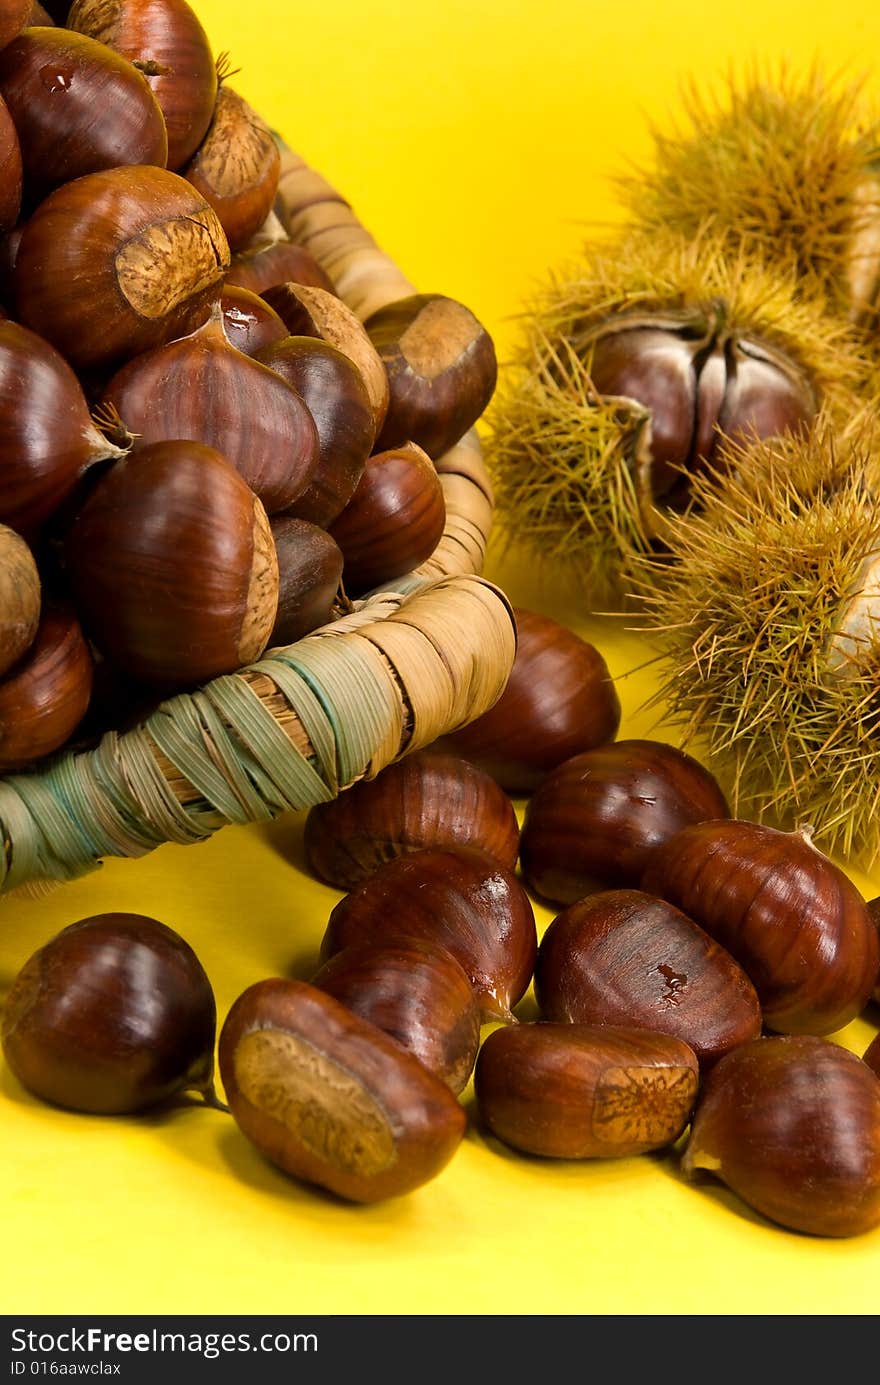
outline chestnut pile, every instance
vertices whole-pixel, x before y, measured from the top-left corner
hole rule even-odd
[[[445,529],[445,502],[434,461],[458,441],[485,409],[495,387],[496,363],[491,339],[467,308],[440,294],[417,294],[377,311],[363,325],[339,298],[322,267],[287,235],[276,209],[281,154],[267,123],[229,86],[226,56],[214,57],[204,30],[186,0],[80,0],[34,16],[28,0],[4,0],[0,40],[0,774],[25,768],[69,743],[124,727],[164,697],[240,668],[271,647],[296,641],[364,594],[409,572],[431,556]]]
[[[548,617],[517,611],[522,638],[508,689],[480,722],[310,810],[305,827],[306,857],[315,876],[341,890],[308,979],[269,978],[247,988],[230,1009],[219,1036],[219,1069],[230,1112],[246,1137],[284,1172],[355,1202],[373,1202],[418,1189],[445,1168],[467,1131],[467,1110],[459,1099],[473,1078],[476,1119],[488,1134],[516,1151],[546,1159],[620,1158],[671,1149],[688,1179],[710,1172],[773,1223],[816,1235],[848,1237],[880,1226],[880,1035],[860,1060],[833,1037],[880,995],[880,901],[865,902],[843,871],[811,845],[808,836],[731,818],[720,785],[696,759],[661,741],[617,739],[621,706],[599,651]],[[213,1088],[214,1009],[203,973],[183,941],[152,920],[113,915],[69,927],[26,964],[8,997],[2,1028],[6,1061],[31,1092],[63,1106],[93,1112],[134,1111],[191,1088],[219,1107]],[[130,1013],[149,1016],[143,1053],[122,1054]],[[560,909],[539,939],[530,894]],[[506,785],[533,784],[521,829]],[[521,710],[536,688],[545,689],[545,709]],[[150,1007],[149,994],[161,983],[164,1004]]]

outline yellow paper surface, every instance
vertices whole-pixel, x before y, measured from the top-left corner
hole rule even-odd
[[[267,1164],[222,1113],[190,1107],[124,1121],[67,1115],[38,1104],[0,1067],[4,1241],[0,1302],[4,1312],[689,1314],[698,1313],[874,1313],[880,1233],[842,1242],[809,1239],[770,1226],[718,1185],[687,1186],[671,1154],[602,1163],[551,1163],[514,1156],[472,1125],[461,1149],[439,1179],[405,1199],[371,1208],[348,1207],[286,1178]],[[504,355],[514,338],[514,316],[544,272],[574,252],[588,224],[615,215],[607,175],[647,151],[646,120],[669,121],[684,79],[719,80],[728,66],[759,57],[865,72],[880,92],[880,10],[863,0],[838,8],[805,1],[744,0],[722,10],[692,0],[595,7],[572,0],[447,0],[441,5],[394,0],[202,1],[197,6],[217,50],[226,48],[241,71],[232,82],[309,160],[344,191],[381,242],[419,287],[461,297],[486,321]],[[308,974],[336,892],[311,881],[303,868],[300,815],[263,828],[230,828],[202,847],[165,847],[139,863],[119,862],[38,902],[0,903],[0,994],[35,947],[73,920],[106,910],[147,912],[179,930],[198,952],[216,988],[220,1020],[243,988],[267,975]],[[516,559],[492,555],[487,570],[519,604],[552,613],[597,643],[620,682],[624,735],[675,736],[643,706],[655,683],[640,637],[611,621],[588,616],[571,593]],[[876,1030],[876,1011],[839,1037],[861,1053]],[[880,893],[880,880],[852,872],[866,896]]]

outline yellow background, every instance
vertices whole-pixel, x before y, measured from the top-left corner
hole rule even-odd
[[[794,1236],[753,1216],[720,1186],[686,1187],[670,1155],[598,1164],[550,1164],[514,1157],[473,1128],[450,1166],[436,1181],[407,1198],[369,1209],[347,1207],[292,1182],[268,1166],[221,1113],[191,1108],[130,1121],[67,1116],[29,1099],[2,1068],[4,1247],[0,1308],[5,1312],[537,1313],[542,1314],[875,1313],[880,1232],[842,1243]],[[420,287],[461,297],[484,319],[505,354],[513,339],[513,317],[535,280],[576,249],[586,223],[615,215],[606,175],[647,150],[646,121],[670,119],[683,78],[717,81],[729,64],[760,56],[862,72],[877,86],[880,22],[877,4],[854,0],[844,8],[804,1],[744,0],[720,9],[699,0],[597,6],[576,0],[446,0],[441,4],[395,0],[201,0],[197,7],[217,50],[227,48],[242,72],[232,81],[303,154],[344,190],[389,252]],[[308,970],[336,892],[311,882],[302,871],[299,819],[262,829],[229,829],[204,847],[165,848],[140,863],[118,863],[39,902],[0,905],[0,991],[32,951],[73,919],[109,909],[146,912],[177,928],[194,945],[215,985],[221,1019],[243,987],[267,975]],[[491,557],[488,570],[518,602],[566,619],[599,645],[620,682],[625,734],[670,734],[639,708],[652,688],[650,671],[624,678],[647,653],[636,635],[588,617],[548,578],[539,587],[512,561]],[[876,1028],[877,1013],[847,1029],[842,1041],[861,1053]],[[865,894],[880,894],[880,881],[853,874]]]

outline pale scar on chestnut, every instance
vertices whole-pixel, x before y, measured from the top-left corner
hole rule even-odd
[[[683,1111],[688,1109],[696,1095],[698,1080],[697,1074],[689,1068],[645,1066],[641,1067],[612,1067],[605,1072],[597,1085],[592,1118],[592,1130],[597,1139],[615,1143],[627,1142],[652,1143],[675,1138],[683,1124]]]

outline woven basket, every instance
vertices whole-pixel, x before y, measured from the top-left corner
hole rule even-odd
[[[218,677],[198,692],[169,699],[133,731],[106,734],[93,749],[62,754],[32,772],[0,779],[0,893],[23,889],[31,894],[88,872],[109,856],[140,857],[165,842],[190,843],[205,839],[226,824],[261,821],[335,797],[344,788],[483,713],[503,691],[515,653],[515,631],[509,605],[497,589],[479,577],[492,515],[492,495],[476,435],[471,433],[436,463],[445,495],[447,518],[444,536],[431,558],[404,578],[356,603],[353,612],[231,676]],[[284,149],[278,206],[293,238],[308,248],[327,272],[340,296],[362,320],[386,304],[417,291],[379,248],[341,196],[292,152]]]

